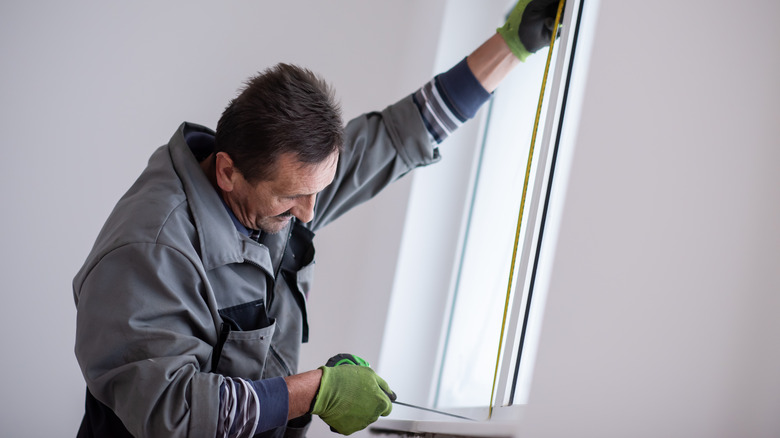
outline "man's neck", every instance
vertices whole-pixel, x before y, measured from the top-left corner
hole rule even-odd
[[[199,163],[201,168],[211,183],[218,193],[220,192],[216,179],[215,154],[213,153]]]

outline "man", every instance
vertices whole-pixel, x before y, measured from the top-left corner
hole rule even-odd
[[[437,145],[478,110],[505,75],[524,57],[549,43],[558,0],[520,0],[503,28],[463,61],[416,92],[379,113],[368,113],[349,122],[345,128],[329,87],[311,72],[282,63],[251,79],[242,93],[227,106],[214,131],[191,123],[182,124],[169,142],[153,154],[146,169],[115,207],[73,284],[77,310],[76,355],[87,383],[86,410],[79,437],[172,436],[303,436],[312,415],[318,415],[336,431],[347,435],[390,413],[392,390],[370,367],[343,365],[297,373],[299,345],[308,339],[305,302],[314,256],[313,233],[413,169],[439,160]]]

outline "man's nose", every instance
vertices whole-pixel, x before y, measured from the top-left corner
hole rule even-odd
[[[307,196],[303,196],[296,199],[296,205],[292,208],[290,212],[299,220],[304,223],[310,222],[313,218],[313,211],[316,199],[316,195],[309,195]]]

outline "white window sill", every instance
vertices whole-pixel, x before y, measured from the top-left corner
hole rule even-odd
[[[448,437],[494,437],[513,438],[518,436],[519,425],[523,410],[523,406],[503,407],[494,409],[492,418],[487,421],[488,413],[487,408],[462,409],[455,409],[451,413],[469,418],[475,418],[475,421],[451,418],[434,413],[416,410],[401,406],[395,406],[391,417],[381,418],[370,427],[371,435],[382,436],[406,436],[417,434],[436,437],[440,435]]]
[[[396,419],[380,419],[371,426],[369,430],[372,435],[379,436],[409,436],[409,434],[427,434],[461,437],[495,437],[512,438],[516,436],[517,428],[517,422],[501,421],[472,421],[455,419],[451,420],[418,420]]]

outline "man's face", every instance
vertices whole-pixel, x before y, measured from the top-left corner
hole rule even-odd
[[[232,191],[223,189],[225,200],[239,221],[248,228],[261,230],[268,233],[277,233],[285,228],[293,216],[305,223],[312,220],[316,195],[333,181],[337,167],[338,153],[334,152],[330,157],[320,163],[312,164],[299,162],[294,154],[283,154],[277,160],[275,173],[272,178],[252,185],[236,170],[231,178]]]

